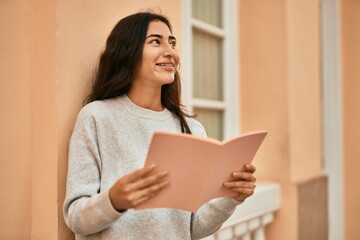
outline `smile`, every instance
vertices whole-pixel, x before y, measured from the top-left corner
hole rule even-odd
[[[159,66],[168,67],[174,67],[174,64],[170,63],[158,63],[155,65]]]

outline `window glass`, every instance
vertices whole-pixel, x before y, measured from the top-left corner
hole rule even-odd
[[[216,37],[195,29],[193,31],[193,97],[198,98],[213,100],[223,100],[223,90],[222,71],[223,67],[222,60],[222,40]]]
[[[222,5],[221,0],[192,0],[192,14],[193,18],[197,19],[210,24],[221,28],[222,26]]]
[[[207,132],[208,136],[216,139],[223,140],[223,111],[221,110],[194,108],[194,114],[197,115],[196,119],[201,122],[204,126]]]

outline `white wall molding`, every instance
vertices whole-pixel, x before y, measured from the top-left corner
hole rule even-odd
[[[342,108],[342,88],[340,52],[341,40],[340,21],[340,4],[339,0],[321,0],[321,20],[322,72],[323,108],[323,141],[324,169],[328,177],[328,192],[329,240],[333,240],[344,239],[344,206],[343,153]]]

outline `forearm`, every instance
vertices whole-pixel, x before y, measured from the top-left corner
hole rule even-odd
[[[65,220],[70,229],[77,234],[82,235],[87,235],[99,232],[103,230],[116,221],[122,214],[116,211],[113,207],[111,203],[108,195],[108,191],[95,195],[91,197],[84,197],[79,199],[75,201],[70,204],[65,204],[64,209]]]
[[[232,214],[240,203],[232,198],[220,198],[211,201],[199,208],[197,212],[192,215],[192,226],[191,231],[192,239],[200,239],[210,235],[218,230],[222,225]]]

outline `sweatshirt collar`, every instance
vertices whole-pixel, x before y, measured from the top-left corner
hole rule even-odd
[[[156,111],[144,108],[137,105],[129,99],[127,95],[125,94],[117,98],[117,100],[130,114],[143,118],[151,119],[162,120],[169,118],[171,116],[171,112],[168,109],[164,108],[164,110],[160,111]]]

